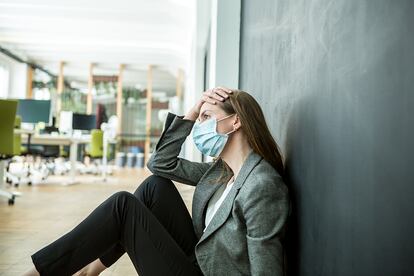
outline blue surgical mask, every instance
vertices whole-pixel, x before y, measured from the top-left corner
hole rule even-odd
[[[229,134],[235,131],[235,130],[229,132],[225,134],[221,134],[217,132],[217,123],[220,121],[235,115],[236,114],[232,114],[219,120],[212,118],[200,123],[198,122],[195,123],[193,129],[193,140],[195,144],[199,151],[206,155],[213,157],[219,156],[223,149],[228,139]]]

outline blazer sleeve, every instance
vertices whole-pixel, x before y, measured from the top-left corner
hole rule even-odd
[[[269,275],[269,271],[273,275],[281,276],[285,275],[284,252],[282,241],[284,237],[285,227],[289,211],[289,199],[287,187],[283,182],[281,178],[273,179],[257,176],[255,185],[250,185],[248,194],[243,208],[247,231],[247,244],[251,275]]]
[[[195,186],[203,175],[209,169],[213,162],[194,162],[178,157],[182,146],[186,138],[190,133],[194,124],[194,121],[183,119],[184,116],[178,116],[172,113],[168,113],[164,128],[160,138],[156,145],[155,149],[147,163],[147,167],[154,175],[158,175],[178,182]]]

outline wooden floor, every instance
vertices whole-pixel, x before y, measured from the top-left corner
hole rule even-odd
[[[62,177],[49,177],[48,183],[39,184],[32,186],[22,186],[17,189],[23,193],[22,197],[17,198],[14,206],[8,206],[6,198],[0,198],[0,276],[20,275],[32,266],[30,255],[69,231],[86,217],[92,210],[113,193],[124,190],[134,192],[140,182],[151,173],[146,169],[122,169],[109,178],[109,182],[103,182],[99,176],[79,176],[80,183],[69,186],[61,186]],[[100,275],[137,275],[132,263],[126,253],[117,262]],[[185,185],[176,184],[188,208],[191,206],[191,200],[193,192],[193,188]]]

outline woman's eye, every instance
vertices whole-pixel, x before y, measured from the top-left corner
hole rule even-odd
[[[203,115],[203,119],[208,119],[209,117],[209,115],[205,114]]]

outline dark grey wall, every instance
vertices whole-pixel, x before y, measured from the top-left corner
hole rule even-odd
[[[414,1],[384,0],[307,0],[277,1],[273,0],[253,1],[243,0],[242,5],[241,55],[240,87],[253,94],[262,105],[274,135],[286,156],[290,187],[294,204],[294,215],[290,223],[288,249],[291,275],[414,275],[414,142]]]

